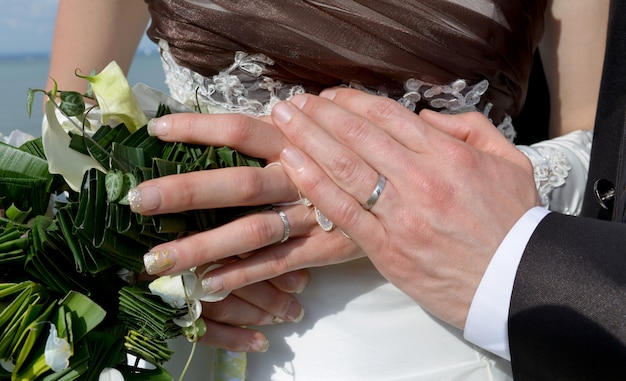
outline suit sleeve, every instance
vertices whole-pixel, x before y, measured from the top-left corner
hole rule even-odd
[[[552,213],[543,219],[530,239],[520,263],[514,283],[509,314],[509,335],[511,359],[515,380],[626,380],[626,224],[622,224]]]

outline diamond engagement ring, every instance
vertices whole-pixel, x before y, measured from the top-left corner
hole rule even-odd
[[[283,243],[289,239],[289,238],[291,227],[286,215],[284,212],[275,208],[271,209],[276,212],[279,216],[280,217],[284,227],[284,228],[283,236],[279,243]]]
[[[363,208],[366,210],[370,210],[372,208],[379,198],[383,190],[386,183],[386,178],[382,175],[379,174],[377,183],[376,183],[375,187],[367,201],[363,204]]]

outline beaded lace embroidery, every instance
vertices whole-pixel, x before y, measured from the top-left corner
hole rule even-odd
[[[173,98],[186,105],[204,113],[241,113],[259,116],[268,115],[275,104],[282,100],[287,100],[295,95],[304,93],[305,89],[301,85],[285,84],[264,75],[266,65],[273,65],[274,61],[263,54],[252,54],[237,52],[230,67],[209,78],[177,64],[171,56],[167,42],[162,40],[159,44],[166,83]],[[478,107],[482,96],[488,89],[489,84],[486,79],[470,86],[464,79],[459,79],[448,85],[435,85],[416,79],[409,79],[404,84],[406,93],[397,101],[414,112],[418,102],[425,101],[434,109],[447,114],[456,114],[475,111],[481,112],[488,118],[493,105],[488,102],[481,111]],[[564,155],[556,150],[552,152],[542,152],[542,160],[538,162],[533,161],[535,168],[535,180],[542,200],[547,200],[552,189],[563,184],[570,167]],[[515,137],[515,132],[511,117],[507,115],[496,127],[511,143]],[[345,86],[360,89],[377,95],[388,96],[386,94],[368,89],[356,83],[350,83]]]
[[[571,168],[571,166],[564,152],[558,149],[551,147],[537,147],[534,154],[530,154],[524,151],[531,161],[533,166],[535,183],[538,191],[541,203],[545,207],[549,207],[550,203],[550,194],[553,189],[564,185],[569,172]]]

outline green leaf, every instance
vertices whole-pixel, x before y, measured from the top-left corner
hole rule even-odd
[[[32,207],[34,214],[44,214],[47,208],[53,177],[48,171],[48,165],[46,161],[29,153],[0,142],[0,195],[4,196],[6,203],[14,203],[18,209],[26,210]]]
[[[43,324],[51,313],[55,306],[54,301],[45,305],[40,305],[30,311],[27,315],[31,315],[23,322],[28,322],[28,326],[24,327],[19,346],[16,346],[14,350],[19,352],[16,360],[14,373],[21,374],[20,370],[25,369],[28,376],[23,378],[32,379],[46,372],[49,368],[46,364],[42,364],[38,361],[38,357],[42,357],[44,352],[43,345],[49,331],[49,324]],[[43,312],[44,307],[48,307]]]
[[[32,210],[32,207],[27,210],[23,211],[19,209],[14,205],[16,204],[12,204],[5,212],[7,218],[20,224],[24,222],[30,214]],[[1,253],[2,249],[0,249]]]
[[[72,91],[60,91],[60,98],[61,102],[59,106],[62,112],[68,116],[82,116],[85,110],[85,103],[83,97],[80,93]]]
[[[123,176],[122,193],[122,197],[118,200],[119,204],[125,205],[129,205],[130,203],[128,199],[128,194],[130,190],[138,185],[138,183],[135,177],[132,173],[125,173]]]
[[[43,159],[41,160],[46,160],[46,159],[41,138],[37,138],[28,141],[21,145],[19,149],[34,156]]]
[[[27,111],[29,118],[32,116],[32,110],[34,99],[35,94],[35,90],[29,88],[27,92],[27,96],[26,101]]]
[[[79,340],[103,321],[106,315],[106,311],[86,296],[74,291],[70,291],[68,294],[60,303],[69,309],[72,317],[73,332],[74,342]]]
[[[118,200],[122,197],[123,193],[123,188],[124,174],[119,170],[110,170],[105,176],[105,186],[107,197],[107,202],[113,202]]]

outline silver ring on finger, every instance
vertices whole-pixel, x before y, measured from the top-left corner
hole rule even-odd
[[[370,196],[367,200],[363,205],[364,210],[369,210],[372,208],[379,198],[383,190],[386,183],[386,178],[382,175],[379,174],[377,183],[376,183],[375,187]]]
[[[289,239],[289,238],[291,227],[286,215],[283,211],[279,210],[276,208],[272,208],[272,210],[276,212],[279,216],[280,217],[284,227],[283,236],[281,240],[280,239],[280,243],[283,243]]]

